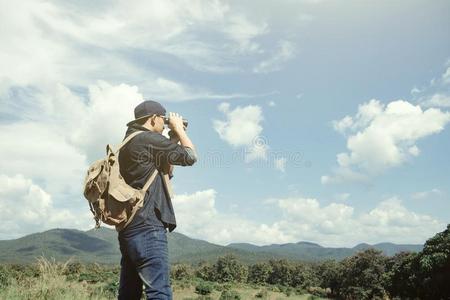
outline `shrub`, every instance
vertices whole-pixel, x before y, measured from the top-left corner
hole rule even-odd
[[[329,289],[325,289],[320,287],[309,287],[308,290],[309,293],[315,296],[322,297],[326,298],[330,292],[330,290]]]
[[[265,262],[260,262],[262,263],[257,263],[249,267],[248,281],[252,283],[261,284],[268,282],[270,274],[273,271],[272,266]]]
[[[290,297],[291,296],[293,292],[293,288],[291,287],[287,287],[284,291],[285,295],[288,297]]]
[[[178,264],[171,267],[171,278],[178,280],[187,279],[192,278],[193,272],[193,271],[190,265],[184,264]]]
[[[0,266],[0,288],[6,288],[4,287],[8,286],[9,278],[9,273],[5,266]]]
[[[240,300],[241,298],[240,294],[236,291],[232,290],[226,290],[222,292],[220,297],[219,300]]]
[[[109,283],[104,286],[104,290],[105,292],[110,294],[110,295],[114,296],[118,295],[119,283],[118,281],[114,281]]]
[[[64,271],[64,275],[80,274],[82,270],[83,266],[80,262],[72,262],[74,263],[69,263]]]
[[[213,266],[206,262],[203,262],[199,264],[197,269],[195,273],[196,277],[197,277],[204,280],[208,280],[215,281],[216,279],[216,275]]]
[[[294,272],[294,265],[290,262],[285,259],[280,259],[282,260],[271,260],[270,259],[269,264],[271,267],[272,271],[269,276],[268,281],[268,283],[281,285],[288,286],[292,284],[292,280]]]
[[[207,282],[201,282],[195,287],[195,291],[197,294],[204,295],[209,295],[213,290],[213,286],[211,283]]]
[[[226,255],[218,258],[217,262],[214,265],[214,269],[217,276],[217,280],[220,282],[246,282],[248,277],[248,270],[246,266],[240,263],[236,257],[230,253]]]
[[[267,289],[263,289],[259,291],[255,296],[257,298],[267,299],[268,297],[268,293]]]

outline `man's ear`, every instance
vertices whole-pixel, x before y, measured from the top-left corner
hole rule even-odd
[[[150,118],[151,124],[153,127],[156,123],[155,122],[156,115],[152,115]]]

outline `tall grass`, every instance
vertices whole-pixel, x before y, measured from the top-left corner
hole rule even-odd
[[[113,268],[96,264],[82,264],[69,260],[65,262],[58,262],[54,259],[39,257],[34,264],[24,266],[0,265],[0,299],[16,300],[29,299],[37,300],[41,299],[50,300],[76,300],[91,299],[95,300],[112,299],[117,299],[117,290],[119,274],[118,267]],[[225,283],[209,282],[214,287],[207,296],[200,296],[195,287],[200,283],[204,281],[200,278],[178,279],[172,279],[172,286],[175,300],[192,299],[223,299],[223,292],[230,290],[234,290],[240,295],[240,299],[256,299],[269,300],[282,299],[301,300],[322,299],[314,298],[310,295],[289,295],[275,287],[259,296],[262,286],[243,283]]]
[[[105,295],[101,284],[89,284],[84,281],[68,280],[66,274],[67,268],[71,261],[71,259],[63,263],[57,262],[53,259],[48,259],[44,257],[39,257],[33,267],[39,272],[33,276],[23,276],[18,272],[11,270],[9,274],[6,274],[7,278],[7,282],[0,291],[0,299],[31,299],[36,299],[57,300],[64,299],[69,300],[92,299],[114,299],[116,295]]]

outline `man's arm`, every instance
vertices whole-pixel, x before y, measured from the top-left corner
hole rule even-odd
[[[185,130],[185,128],[183,124],[183,120],[181,116],[175,113],[170,112],[169,115],[169,128],[174,131],[176,135],[182,146],[187,147],[193,150],[195,154],[195,149],[194,145],[188,136]]]
[[[170,112],[169,115],[169,128],[175,133],[169,136],[171,136],[170,140],[176,143],[180,143],[184,148],[188,154],[188,160],[194,163],[197,161],[197,156],[194,145],[186,133],[182,118],[179,114]]]

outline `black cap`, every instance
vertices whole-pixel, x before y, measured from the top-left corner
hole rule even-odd
[[[158,115],[165,115],[166,111],[164,107],[159,103],[155,101],[150,100],[146,100],[138,105],[134,110],[134,112],[135,120],[130,121],[127,125],[128,126],[139,120],[149,117],[155,114]]]

